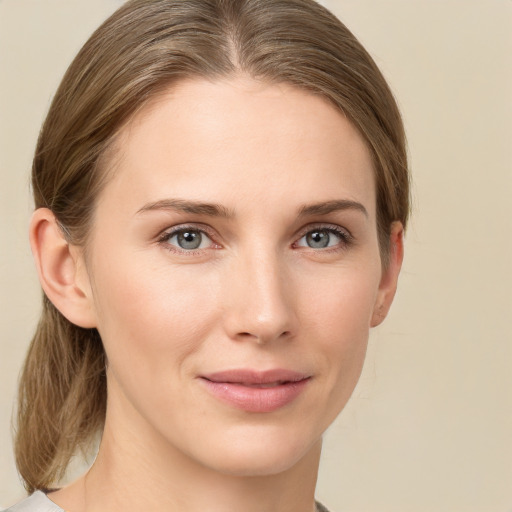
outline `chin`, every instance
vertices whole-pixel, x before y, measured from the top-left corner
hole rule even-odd
[[[253,433],[251,441],[245,436],[233,436],[227,447],[225,443],[218,443],[215,450],[209,452],[209,460],[205,461],[206,465],[222,474],[243,477],[258,477],[276,475],[287,471],[309,458],[319,458],[321,446],[321,437],[317,437],[313,440],[293,436],[291,432],[286,432],[280,436],[264,435]]]

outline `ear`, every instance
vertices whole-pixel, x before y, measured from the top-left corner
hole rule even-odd
[[[395,221],[391,226],[389,256],[388,264],[383,270],[371,321],[371,327],[376,327],[386,318],[392,303],[397,287],[398,278],[403,260],[404,250],[403,238],[404,232],[403,226],[401,222]]]
[[[29,234],[31,247],[42,288],[49,299],[65,318],[74,324],[84,328],[91,328],[96,326],[91,289],[89,279],[83,259],[82,251],[77,246],[72,246],[67,242],[53,213],[48,208],[39,208],[34,213],[31,220]]]

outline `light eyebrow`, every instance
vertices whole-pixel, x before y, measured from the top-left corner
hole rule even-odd
[[[155,202],[149,203],[145,205],[137,211],[137,214],[141,214],[146,212],[158,210],[169,210],[191,214],[202,215],[217,217],[229,218],[233,217],[233,212],[221,205],[213,203],[208,203],[179,199],[164,199]]]
[[[356,201],[341,199],[343,200],[334,200],[307,205],[302,206],[299,211],[299,217],[302,217],[318,215],[320,216],[327,215],[334,212],[346,210],[354,210],[362,212],[368,219],[368,212],[362,204]]]

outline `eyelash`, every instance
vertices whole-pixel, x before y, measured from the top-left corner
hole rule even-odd
[[[213,237],[214,238],[210,231],[202,227],[191,225],[181,225],[164,232],[159,236],[157,242],[171,252],[179,254],[185,254],[188,256],[192,256],[200,254],[205,249],[198,249],[186,250],[169,243],[170,239],[177,234],[187,232],[185,231],[197,232],[207,236],[218,249],[220,246],[214,242]]]
[[[294,244],[295,247],[299,240],[316,231],[324,231],[330,234],[336,235],[340,240],[340,242],[334,246],[323,248],[319,248],[305,247],[306,249],[310,249],[316,252],[320,251],[323,252],[339,252],[347,249],[354,243],[354,239],[351,233],[346,229],[336,225],[331,225],[319,224],[317,225],[309,225],[306,230],[302,231],[302,233]]]
[[[334,252],[346,250],[354,243],[354,238],[348,230],[335,225],[318,224],[308,226],[307,229],[303,230],[298,238],[292,245],[294,247],[303,247],[306,249],[310,249],[316,252]],[[167,250],[174,253],[183,254],[190,256],[201,254],[204,249],[196,249],[186,250],[169,243],[170,239],[177,234],[189,231],[200,233],[207,236],[215,247],[214,250],[222,247],[214,242],[214,237],[210,231],[202,227],[191,225],[181,225],[164,232],[158,237],[157,242]],[[323,248],[315,248],[304,246],[297,246],[298,242],[309,234],[317,231],[324,231],[330,234],[336,235],[341,241],[335,246]]]

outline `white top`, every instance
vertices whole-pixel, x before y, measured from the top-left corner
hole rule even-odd
[[[59,507],[53,502],[41,491],[35,491],[32,495],[15,505],[5,510],[4,512],[66,512]],[[324,506],[317,502],[316,501],[317,512],[329,512]]]
[[[15,505],[7,509],[5,512],[66,512],[59,507],[53,502],[41,491],[35,491],[32,495]]]

